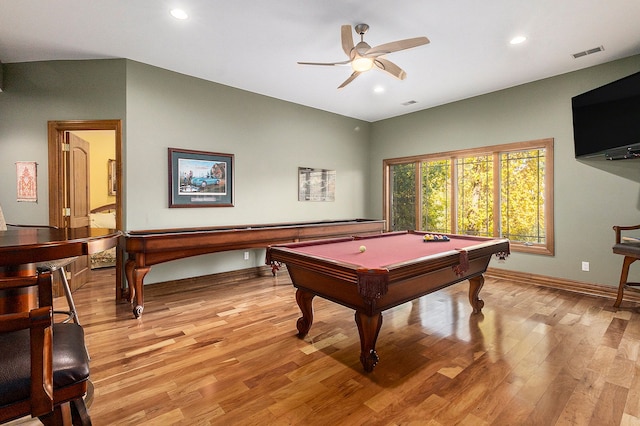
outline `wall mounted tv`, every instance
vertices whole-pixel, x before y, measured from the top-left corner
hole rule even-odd
[[[602,158],[613,160],[640,158],[640,72],[576,96],[572,99],[575,158]]]

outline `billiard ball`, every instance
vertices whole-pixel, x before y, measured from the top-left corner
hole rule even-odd
[[[366,251],[366,247],[363,245],[362,244],[359,248],[359,250],[362,254],[363,253]]]

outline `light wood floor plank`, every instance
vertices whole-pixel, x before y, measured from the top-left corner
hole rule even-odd
[[[90,411],[94,425],[526,425],[573,425],[638,424],[640,417],[640,315],[628,301],[617,311],[610,300],[488,278],[480,295],[486,301],[482,315],[472,315],[465,282],[386,311],[377,345],[380,362],[372,373],[363,373],[359,358],[359,340],[352,310],[318,298],[314,300],[315,323],[304,340],[297,337],[296,322],[300,315],[295,299],[295,291],[286,273],[233,283],[207,282],[151,284],[145,291],[145,311],[141,320],[133,320],[129,304],[114,302],[114,270],[94,271],[94,280],[74,293],[91,357],[91,377],[95,389]],[[34,420],[22,419],[12,424],[35,424]],[[64,308],[64,299],[55,299],[56,308]]]

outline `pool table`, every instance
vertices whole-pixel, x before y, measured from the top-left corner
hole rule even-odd
[[[485,303],[477,296],[484,283],[483,275],[493,254],[503,259],[509,254],[509,240],[448,234],[441,240],[426,241],[424,231],[395,232],[363,237],[358,236],[287,244],[273,245],[267,248],[267,263],[278,262],[285,263],[293,284],[297,289],[296,300],[302,314],[297,323],[298,335],[301,339],[308,333],[313,321],[312,299],[317,295],[355,310],[355,320],[359,332],[361,347],[360,360],[366,372],[371,372],[379,360],[375,346],[382,323],[382,311],[412,300],[464,280],[470,280],[469,300],[475,314],[480,312]]]

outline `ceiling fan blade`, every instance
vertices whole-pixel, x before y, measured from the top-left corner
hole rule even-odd
[[[347,56],[351,57],[351,52],[354,46],[352,34],[352,29],[351,25],[341,25],[341,38],[342,46],[343,50]]]
[[[355,71],[349,76],[349,78],[342,83],[338,88],[339,89],[343,88],[354,80],[360,73],[361,72]]]
[[[404,80],[406,77],[406,72],[394,63],[384,58],[376,58],[374,62],[377,67],[381,70],[400,80]]]
[[[345,61],[333,62],[329,63],[309,62],[297,62],[298,64],[305,65],[313,65],[330,66],[334,66],[345,65],[350,63],[350,59]]]
[[[366,56],[378,56],[388,54],[394,52],[412,48],[427,44],[431,41],[426,37],[417,37],[415,38],[400,40],[376,46],[373,47],[366,52]]]

